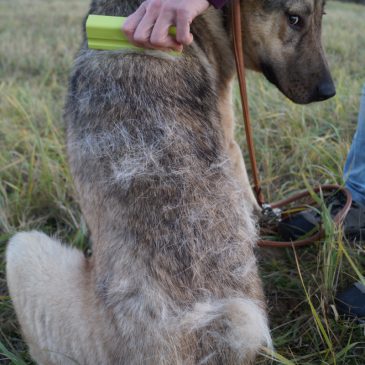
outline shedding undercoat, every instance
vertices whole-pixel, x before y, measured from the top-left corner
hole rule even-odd
[[[18,233],[10,241],[7,254],[7,276],[10,293],[24,336],[34,360],[40,365],[117,365],[252,365],[262,346],[271,346],[264,296],[253,250],[257,237],[253,215],[258,208],[249,184],[240,149],[235,141],[231,91],[235,71],[231,43],[231,23],[226,10],[218,11],[210,7],[203,15],[195,19],[191,26],[195,41],[178,58],[159,51],[121,51],[109,52],[88,50],[85,39],[74,63],[65,110],[69,161],[82,211],[90,232],[93,252],[91,257],[85,258],[81,252],[39,232]],[[246,0],[241,2],[246,66],[262,73],[290,99],[302,104],[328,99],[335,91],[321,42],[321,27],[325,0]],[[137,9],[143,0],[92,0],[90,14],[127,16]]]
[[[38,232],[19,233],[10,240],[7,255],[7,273],[10,292],[23,333],[35,362],[44,365],[92,364],[159,365],[252,365],[262,346],[271,346],[264,296],[254,254],[257,236],[253,214],[257,207],[249,185],[241,153],[235,141],[231,94],[235,69],[230,40],[230,23],[221,11],[210,8],[192,23],[194,42],[177,58],[158,51],[134,52],[108,52],[88,50],[84,40],[73,67],[65,110],[68,155],[80,205],[91,235],[93,255],[86,259],[80,251]],[[304,103],[310,101],[319,76],[313,72],[313,77],[295,71],[297,52],[295,38],[287,26],[287,6],[306,7],[314,14],[323,12],[323,1],[304,0],[260,1],[247,0],[242,3],[247,66],[263,73],[293,100]],[[93,0],[89,13],[126,16],[138,7],[140,0]],[[320,18],[312,15],[313,29],[300,41],[313,43],[313,51],[304,58],[317,69],[326,71],[321,45],[311,40],[319,38]],[[287,47],[281,53],[278,44]]]

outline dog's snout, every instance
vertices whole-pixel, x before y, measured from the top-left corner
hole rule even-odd
[[[327,77],[327,78],[323,80],[317,85],[314,97],[313,96],[313,101],[323,101],[335,96],[336,92],[335,86],[331,77]]]

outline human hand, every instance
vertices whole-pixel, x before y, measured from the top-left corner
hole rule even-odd
[[[122,30],[125,34],[131,43],[139,47],[166,50],[173,50],[181,52],[184,45],[192,44],[193,36],[190,32],[190,25],[194,18],[204,12],[209,6],[208,0],[145,0],[136,11],[127,18],[123,26]],[[168,34],[169,27],[173,25],[176,26],[176,39]]]

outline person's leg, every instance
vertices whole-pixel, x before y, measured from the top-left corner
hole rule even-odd
[[[354,237],[356,240],[363,241],[365,237],[365,86],[364,84],[361,96],[357,130],[354,136],[353,140],[344,168],[344,178],[346,186],[351,192],[354,202],[346,218],[344,226],[345,233],[347,232],[349,237]],[[365,287],[362,283],[358,282],[342,292],[336,295],[336,306],[339,313],[351,317],[356,318],[363,323],[365,323]]]
[[[344,178],[346,186],[350,191],[354,201],[365,205],[365,86],[364,84],[361,97],[357,130],[354,136],[353,140],[344,168]]]

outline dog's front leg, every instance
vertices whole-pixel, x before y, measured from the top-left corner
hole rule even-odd
[[[226,149],[232,164],[233,170],[243,189],[246,201],[250,203],[253,211],[255,215],[259,215],[261,211],[251,187],[241,150],[238,144],[235,140],[234,133],[234,115],[232,101],[233,80],[231,80],[224,89],[223,88],[219,98],[219,110],[221,117],[225,137]]]

